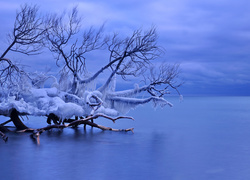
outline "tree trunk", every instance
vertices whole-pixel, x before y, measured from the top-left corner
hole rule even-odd
[[[10,116],[12,121],[18,130],[22,130],[27,129],[29,128],[25,125],[23,123],[18,116],[18,111],[15,109],[14,109],[11,111],[11,115]]]

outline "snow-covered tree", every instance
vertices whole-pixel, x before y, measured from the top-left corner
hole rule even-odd
[[[0,115],[11,117],[9,121],[0,124],[0,134],[6,141],[6,135],[2,132],[10,130],[5,125],[12,121],[19,132],[32,132],[33,137],[39,142],[39,135],[46,130],[54,128],[63,128],[77,126],[81,124],[99,128],[104,130],[123,131],[133,131],[133,128],[117,130],[99,125],[92,121],[100,116],[115,121],[121,118],[133,119],[134,118],[124,116],[129,110],[143,104],[151,102],[156,106],[173,105],[164,98],[173,89],[179,94],[178,87],[182,84],[178,82],[179,66],[165,63],[157,64],[156,59],[161,55],[163,51],[157,44],[157,36],[156,29],[153,27],[145,31],[141,29],[136,30],[129,36],[120,35],[116,33],[112,35],[105,35],[103,26],[96,30],[92,27],[86,30],[82,26],[82,22],[78,14],[77,8],[73,8],[71,12],[60,15],[48,15],[44,18],[39,17],[37,13],[38,10],[36,6],[23,5],[17,14],[12,34],[9,35],[10,43],[1,56],[0,63],[0,80],[2,89],[0,95]],[[25,72],[11,60],[7,58],[8,52],[12,51],[30,55],[39,54],[41,48],[48,48],[55,58],[60,73],[60,77],[56,77],[43,72],[39,73]],[[25,115],[40,116],[46,116],[49,126],[38,129],[30,129],[18,118]],[[103,66],[97,66],[89,70],[87,65],[91,63],[91,54],[99,53],[104,52],[100,63]],[[134,85],[134,88],[123,90],[117,86],[119,82],[129,80],[134,82],[139,81],[139,83]],[[52,83],[49,88],[43,86],[48,79],[52,79]]]

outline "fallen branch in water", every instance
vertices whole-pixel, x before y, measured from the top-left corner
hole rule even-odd
[[[84,126],[89,125],[89,126],[98,128],[102,130],[106,130],[118,132],[122,132],[120,131],[126,132],[130,131],[133,132],[134,128],[122,129],[115,129],[110,127],[106,127],[101,125],[99,125],[93,122],[93,120],[98,118],[101,117],[112,120],[115,123],[116,120],[121,119],[128,119],[135,120],[131,117],[123,116],[121,116],[114,118],[111,117],[103,114],[96,114],[96,115],[85,117],[87,118],[75,119],[77,120],[70,119],[63,121],[69,124],[56,124],[47,126],[42,128],[36,129],[27,128],[16,132],[32,132],[31,137],[36,140],[36,141],[38,145],[40,144],[40,140],[39,136],[45,131],[52,129],[63,129],[69,127],[75,127],[79,125],[84,124]]]
[[[120,129],[116,129],[109,127],[107,127],[100,125],[97,124],[89,121],[87,121],[83,124],[87,123],[86,124],[91,126],[92,127],[96,127],[103,130],[116,131],[117,132],[122,131],[126,132],[130,131],[134,133],[134,128]]]

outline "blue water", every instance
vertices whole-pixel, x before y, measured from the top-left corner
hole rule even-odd
[[[91,179],[117,179],[121,180],[126,179],[150,179],[157,180],[161,179],[176,180],[246,180],[250,180],[250,97],[184,97],[184,101],[179,103],[178,98],[172,97],[169,100],[175,104],[173,108],[166,107],[163,109],[152,109],[151,105],[142,106],[130,112],[129,115],[134,117],[136,121],[126,120],[119,120],[115,124],[105,119],[97,119],[97,123],[116,128],[124,128],[135,127],[135,133],[112,132],[89,128],[85,132],[81,126],[78,130],[70,129],[64,129],[63,131],[55,130],[43,133],[40,138],[41,142],[39,147],[33,142],[28,133],[20,134],[8,133],[9,139],[7,143],[0,141],[0,179],[37,179],[35,180],[50,179]],[[32,118],[24,122],[30,126],[43,126],[40,119]]]

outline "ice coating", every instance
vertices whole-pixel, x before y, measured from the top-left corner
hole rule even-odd
[[[92,115],[96,113],[102,113],[109,116],[117,116],[122,114],[126,114],[129,110],[134,108],[139,105],[147,103],[151,101],[156,105],[162,106],[167,105],[172,106],[172,104],[167,101],[163,98],[159,97],[136,98],[136,95],[147,87],[143,87],[139,88],[137,84],[134,89],[123,91],[115,91],[115,79],[114,79],[111,87],[110,85],[104,93],[97,90],[89,91],[86,83],[85,85],[85,89],[77,92],[81,92],[78,94],[73,94],[69,92],[70,85],[69,87],[70,82],[65,83],[66,80],[64,79],[63,83],[56,86],[54,84],[49,88],[42,88],[29,86],[25,86],[25,88],[19,88],[18,93],[14,94],[10,92],[6,92],[1,95],[0,104],[0,112],[2,115],[9,116],[12,109],[16,109],[21,115],[46,116],[52,113],[62,119],[66,119],[70,118],[74,116],[85,116]],[[91,89],[93,89],[93,85],[91,85]],[[78,86],[82,88],[84,86]],[[23,82],[26,84],[28,82]]]

